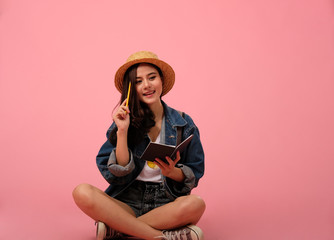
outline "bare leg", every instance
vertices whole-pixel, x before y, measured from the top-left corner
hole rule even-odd
[[[145,239],[152,240],[156,239],[154,237],[160,236],[162,235],[161,231],[155,229],[146,223],[138,219],[135,215],[132,209],[127,205],[109,196],[105,193],[99,189],[91,185],[87,184],[81,184],[74,189],[73,193],[73,197],[76,203],[81,210],[93,219],[104,222],[109,226],[116,230],[127,234]]]
[[[193,195],[178,197],[175,201],[154,209],[151,211],[137,218],[144,222],[156,229],[171,229],[184,226],[190,224],[196,224],[199,220],[204,212],[205,208],[205,203],[199,196]]]

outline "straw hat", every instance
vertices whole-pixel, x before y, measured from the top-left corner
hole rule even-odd
[[[171,66],[165,62],[159,59],[157,55],[151,52],[147,51],[140,51],[131,55],[127,60],[125,64],[120,67],[117,71],[115,75],[115,85],[117,90],[122,93],[124,75],[128,68],[135,64],[140,63],[150,63],[158,67],[162,72],[163,76],[163,80],[162,95],[164,95],[171,90],[174,84],[175,80],[175,73]]]

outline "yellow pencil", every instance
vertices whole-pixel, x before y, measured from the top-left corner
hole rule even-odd
[[[128,90],[126,103],[126,107],[128,107],[129,98],[131,86],[131,81],[129,84]]]

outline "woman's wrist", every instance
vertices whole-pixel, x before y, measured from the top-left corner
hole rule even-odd
[[[174,167],[174,169],[168,174],[169,175],[165,177],[167,177],[174,180],[175,181],[179,182],[183,182],[185,178],[185,176],[183,172],[180,168]]]
[[[116,133],[117,134],[117,138],[120,137],[127,136],[127,134],[128,130],[126,129],[118,129]]]

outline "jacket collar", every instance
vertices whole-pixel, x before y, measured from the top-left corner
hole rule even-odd
[[[169,107],[163,100],[162,102],[164,109],[165,116],[166,122],[170,124],[174,128],[175,128],[180,126],[181,127],[185,126],[187,124],[186,120],[182,117],[178,111],[174,109]]]

